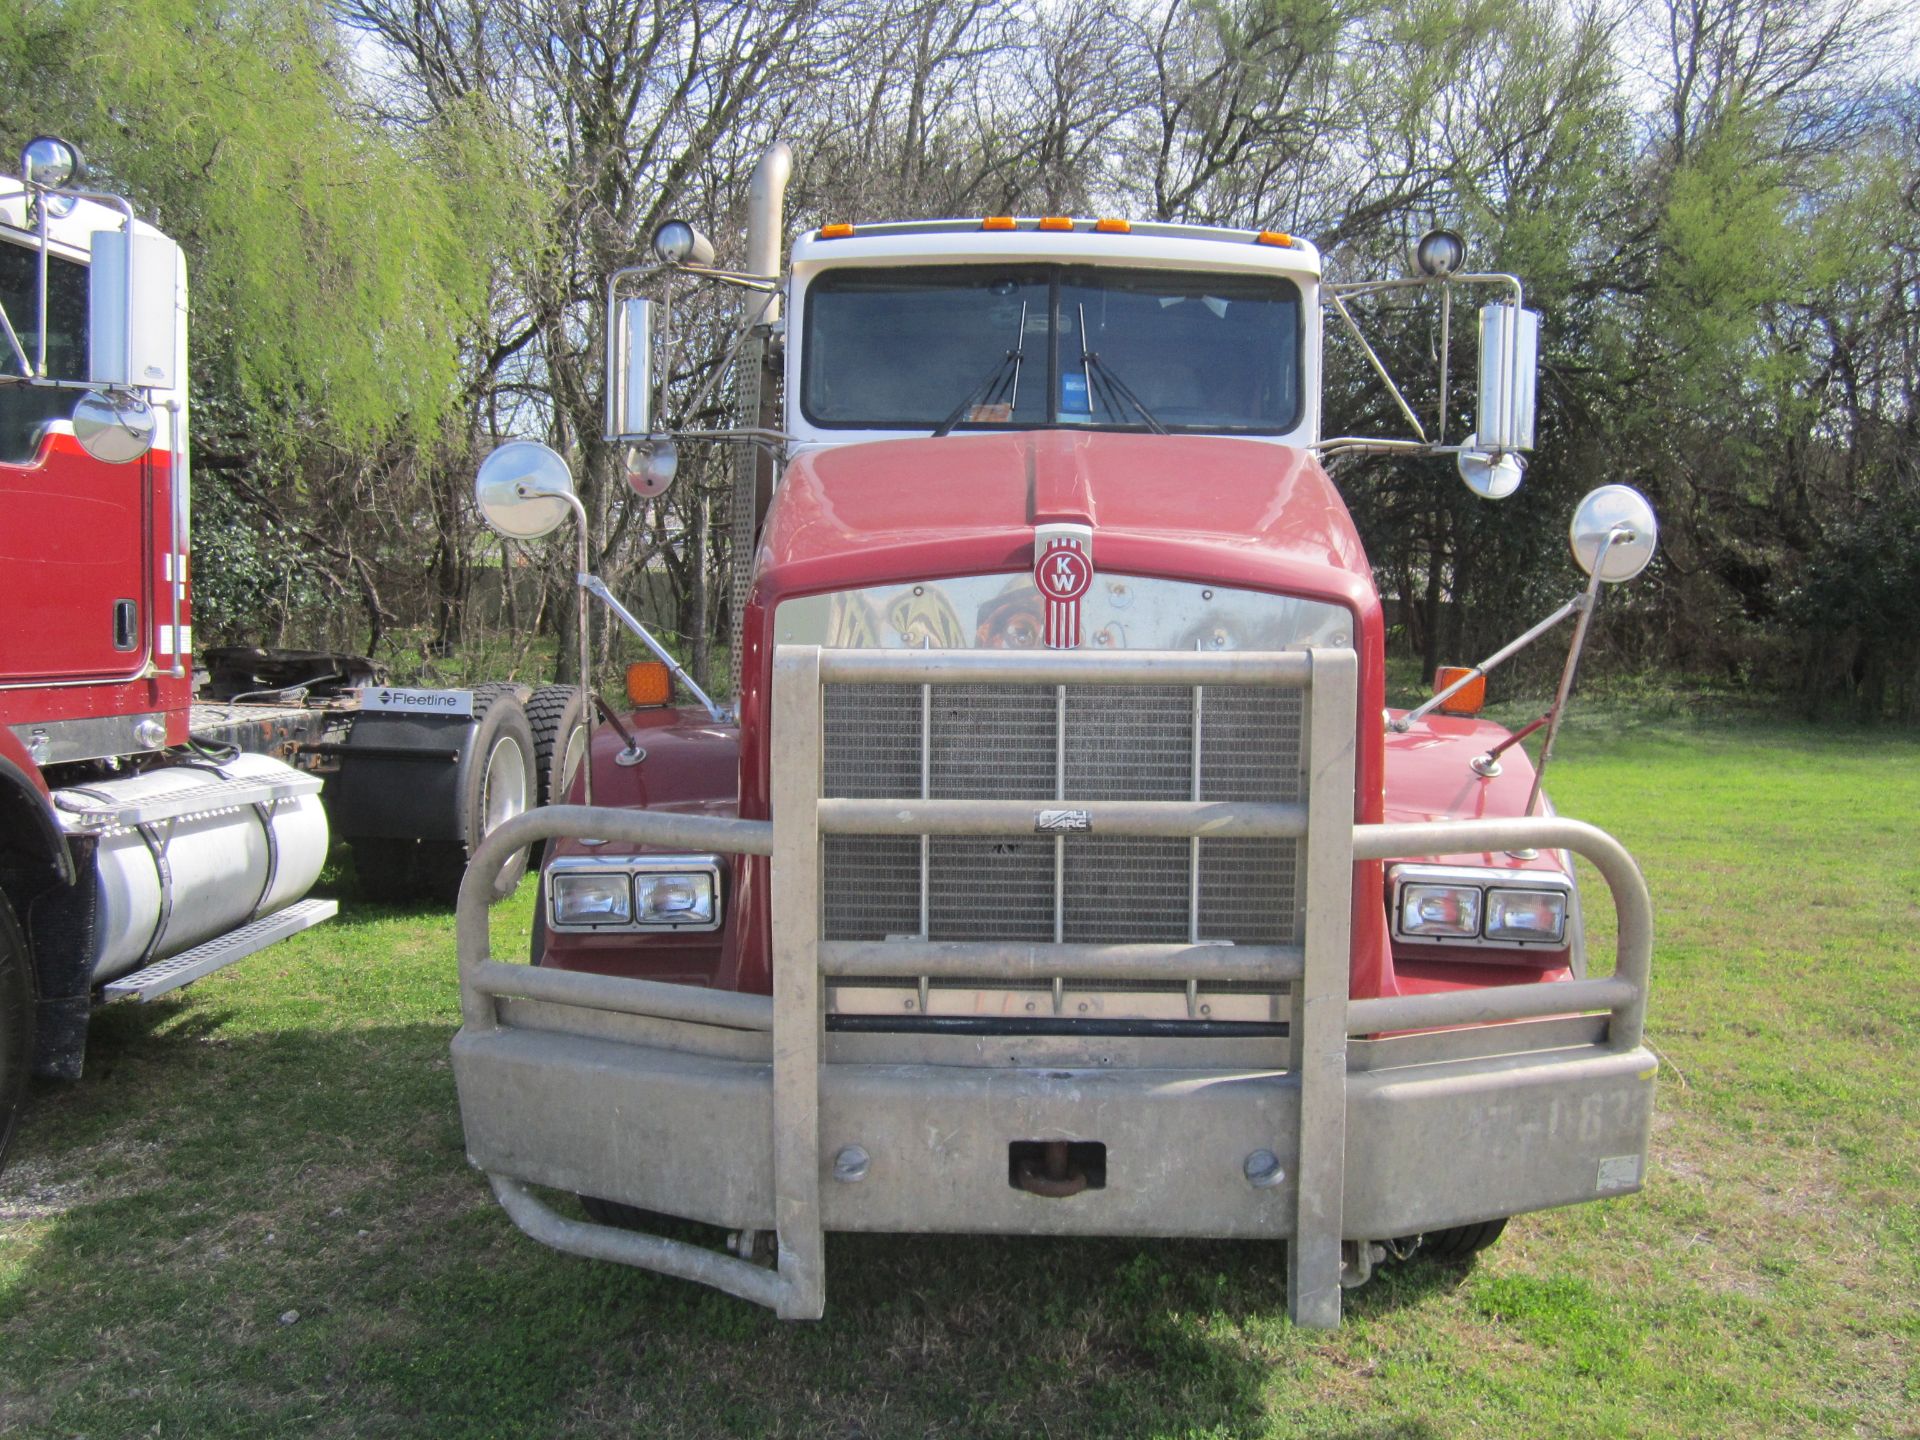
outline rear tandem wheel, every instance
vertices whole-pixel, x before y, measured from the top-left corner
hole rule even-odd
[[[370,899],[399,903],[422,899],[453,905],[471,855],[490,830],[537,804],[536,742],[524,705],[529,688],[512,682],[493,682],[473,687],[475,728],[469,749],[462,755],[454,825],[460,839],[431,841],[381,837],[354,837],[352,845],[360,892]],[[526,871],[527,851],[518,852],[496,879],[491,899],[497,901],[511,894]]]

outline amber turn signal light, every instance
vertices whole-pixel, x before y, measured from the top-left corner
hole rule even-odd
[[[1475,715],[1481,711],[1485,703],[1486,679],[1485,674],[1479,674],[1438,708],[1442,714],[1459,715]],[[1475,674],[1470,667],[1443,667],[1436,669],[1433,685],[1436,694],[1465,677]]]
[[[637,708],[656,707],[668,704],[671,697],[671,673],[665,664],[656,660],[628,664],[626,671],[626,688],[629,701]]]

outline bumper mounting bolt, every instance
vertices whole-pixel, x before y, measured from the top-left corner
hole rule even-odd
[[[870,1165],[870,1157],[862,1146],[850,1145],[839,1150],[834,1157],[833,1178],[841,1183],[856,1183],[866,1178]]]
[[[1250,1185],[1257,1189],[1274,1187],[1286,1179],[1285,1172],[1277,1156],[1271,1150],[1261,1149],[1250,1153],[1243,1164],[1244,1173]]]

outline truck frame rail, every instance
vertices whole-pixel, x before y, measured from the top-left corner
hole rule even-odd
[[[472,859],[457,909],[463,1027],[453,1049],[469,1156],[522,1230],[558,1249],[693,1279],[801,1319],[824,1313],[827,1229],[1240,1236],[1286,1240],[1288,1315],[1305,1326],[1338,1324],[1342,1285],[1365,1275],[1368,1241],[1630,1191],[1641,1184],[1655,1063],[1641,1043],[1652,947],[1652,909],[1637,867],[1618,842],[1591,826],[1559,817],[1371,826],[1352,821],[1358,661],[1349,649],[1230,654],[840,650],[781,645],[774,658],[771,822],[562,806],[521,815],[492,832]],[[822,869],[829,835],[1034,834],[1037,809],[1059,801],[822,798],[823,687],[848,682],[899,684],[1293,685],[1306,693],[1305,803],[1073,801],[1095,833],[1119,837],[1294,836],[1304,845],[1304,943],[1296,947],[823,941]],[[562,835],[624,845],[772,857],[773,994],[764,996],[503,963],[491,958],[487,902],[496,873],[521,846]],[[1354,1001],[1348,998],[1351,900],[1355,862],[1519,847],[1566,848],[1592,860],[1609,886],[1619,918],[1618,959],[1612,977]],[[830,980],[887,974],[1113,981],[1166,972],[1286,987],[1285,1034],[1229,1041],[1107,1042],[1095,1062],[1070,1040],[1035,1041],[1012,1058],[951,1037],[829,1034],[825,991]],[[529,1187],[570,1190],[777,1237],[775,1267],[682,1241],[564,1218]],[[1007,1184],[1009,1146],[1110,1144],[1113,1185],[1051,1200]]]

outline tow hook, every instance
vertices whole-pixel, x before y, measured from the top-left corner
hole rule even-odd
[[[1088,1187],[1089,1178],[1084,1169],[1070,1164],[1068,1141],[1062,1140],[1044,1141],[1037,1157],[1030,1154],[1017,1158],[1012,1181],[1020,1189],[1044,1198],[1066,1198],[1079,1194]]]

